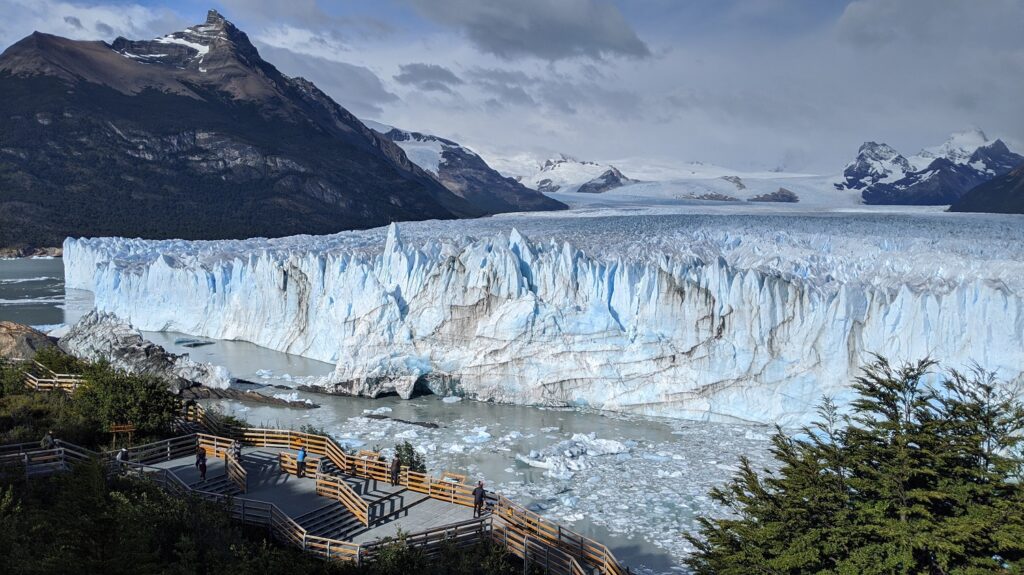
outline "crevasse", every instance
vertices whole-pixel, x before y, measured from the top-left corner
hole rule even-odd
[[[555,236],[534,242],[498,219],[479,237],[455,233],[441,241],[411,225],[422,241],[405,240],[396,228],[331,236],[218,242],[152,242],[112,238],[66,240],[64,254],[68,287],[93,290],[98,309],[117,314],[142,330],[169,330],[222,339],[243,339],[270,348],[335,363],[335,372],[319,383],[325,390],[374,396],[394,391],[407,398],[417,386],[439,394],[515,403],[586,406],[651,415],[796,424],[808,421],[823,394],[845,400],[847,385],[872,352],[908,361],[929,355],[957,368],[974,361],[1010,380],[1024,380],[1024,319],[1019,292],[998,277],[1018,272],[1004,266],[989,276],[919,270],[921,256],[900,239],[862,239],[864,260],[846,261],[852,235],[813,241],[797,232],[766,237],[757,230],[694,231],[685,250],[585,250]]]

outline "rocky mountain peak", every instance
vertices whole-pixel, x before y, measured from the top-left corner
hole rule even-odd
[[[265,64],[246,34],[215,10],[210,10],[205,22],[150,40],[130,40],[119,36],[110,47],[123,56],[147,64],[162,65],[204,73],[237,65],[248,67],[260,67]]]

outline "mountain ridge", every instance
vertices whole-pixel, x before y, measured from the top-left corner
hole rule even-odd
[[[410,160],[398,145],[370,128],[306,79],[288,77],[260,57],[247,35],[214,10],[204,23],[151,40],[79,41],[36,32],[0,53],[0,96],[6,107],[0,118],[0,246],[60,245],[65,236],[119,235],[152,238],[215,239],[326,233],[384,225],[393,221],[474,217],[499,211],[475,205],[451,191]]]

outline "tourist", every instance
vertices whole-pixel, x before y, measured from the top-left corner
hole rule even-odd
[[[398,485],[400,480],[400,474],[401,466],[399,458],[398,459],[397,454],[392,460],[390,467],[390,471],[391,481],[392,485]]]
[[[298,452],[296,459],[296,473],[297,477],[304,477],[305,473],[306,455],[306,450],[304,446],[301,446]]]
[[[200,461],[198,465],[200,476],[201,481],[206,481],[207,466],[207,462],[204,456]]]
[[[119,468],[123,467],[123,464],[128,460],[128,456],[127,449],[122,447],[118,452],[115,458]]]
[[[55,441],[53,437],[53,431],[51,430],[45,434],[40,442],[40,447],[43,449],[52,449],[55,445]]]
[[[206,459],[206,453],[205,449],[201,446],[197,446],[196,453],[195,467],[198,469],[202,463],[204,463]]]
[[[478,481],[478,484],[472,493],[474,502],[474,518],[483,515],[483,510],[484,500],[486,492],[484,488],[484,481]]]
[[[234,440],[231,447],[231,455],[237,462],[241,463],[242,451],[242,445],[238,440]]]

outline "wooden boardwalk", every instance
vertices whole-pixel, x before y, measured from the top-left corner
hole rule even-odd
[[[399,530],[405,533],[414,533],[473,519],[473,511],[470,507],[433,499],[426,495],[376,479],[358,477],[338,473],[340,477],[369,504],[372,511],[369,525],[348,534],[343,540],[363,543],[396,536]],[[335,509],[334,501],[317,494],[315,472],[302,478],[282,470],[279,463],[281,452],[293,452],[279,448],[244,447],[241,463],[247,474],[246,499],[271,503],[300,524],[315,522],[317,510],[328,514]],[[202,487],[194,456],[190,455],[166,461],[154,463],[153,467],[170,470],[186,483],[197,488]],[[225,463],[219,458],[208,458],[207,483],[217,485],[219,477],[227,475]]]
[[[472,488],[464,475],[444,471],[439,477],[402,467],[397,485],[390,484],[389,463],[377,452],[346,453],[331,437],[296,431],[231,426],[195,403],[185,404],[175,426],[183,435],[127,449],[123,457],[114,451],[99,453],[58,440],[53,448],[41,449],[35,444],[0,445],[0,473],[20,473],[27,479],[61,473],[84,461],[101,460],[109,473],[146,477],[177,497],[194,496],[224,504],[235,520],[265,528],[278,541],[330,560],[342,560],[361,564],[375,560],[381,549],[401,530],[405,544],[419,549],[430,558],[445,550],[490,542],[503,548],[506,552],[555,575],[626,575],[627,571],[604,545],[552,522],[498,494],[487,493],[489,513],[474,519]],[[28,370],[25,384],[37,391],[68,391],[89,383],[75,375],[47,373],[45,382]],[[296,477],[295,452],[302,446],[307,450],[307,477]],[[202,482],[194,463],[199,448],[207,455],[207,478]],[[241,448],[240,456],[233,455],[233,448]]]

